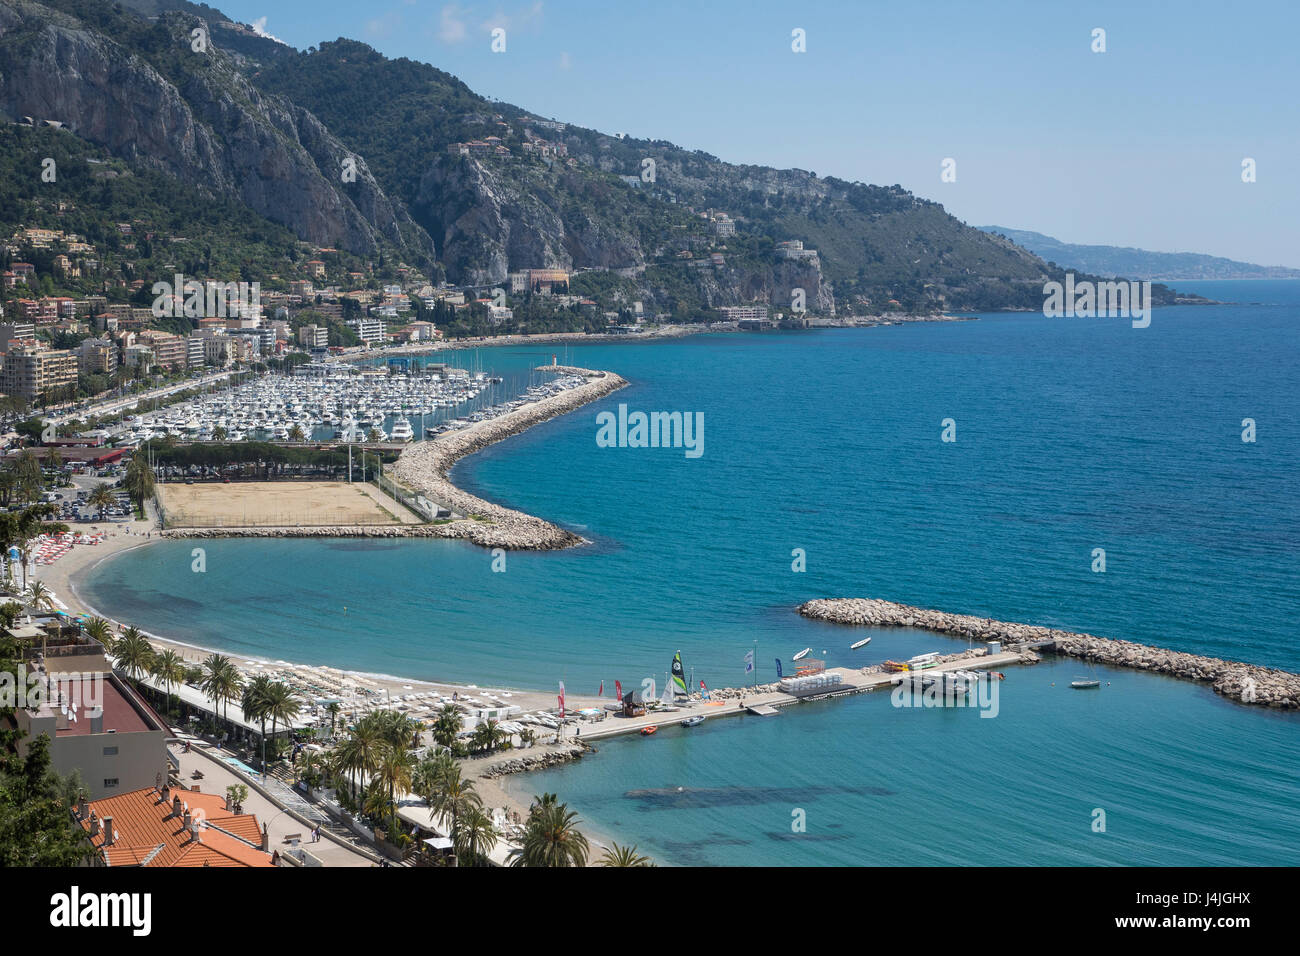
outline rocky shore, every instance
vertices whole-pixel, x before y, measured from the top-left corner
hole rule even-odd
[[[514,410],[506,414],[407,448],[388,472],[395,480],[467,517],[447,524],[424,526],[440,537],[462,538],[486,548],[542,550],[559,549],[585,543],[581,537],[544,520],[484,500],[459,489],[446,476],[456,461],[493,443],[519,433],[540,422],[562,415],[626,386],[626,381],[614,373],[568,367],[543,366],[544,370],[587,376],[588,383]]]
[[[557,750],[553,749],[534,755],[522,755],[499,761],[479,775],[485,779],[523,772],[544,769],[560,764],[569,762],[582,758],[588,751],[587,747],[575,744]]]
[[[1002,622],[990,619],[919,608],[877,599],[815,599],[797,607],[798,614],[811,619],[849,625],[917,627],[954,637],[983,641],[1001,641],[1009,650],[1026,643],[1052,642],[1057,653],[1109,665],[1151,671],[1189,680],[1211,682],[1215,691],[1241,703],[1285,709],[1300,708],[1300,674],[1233,661],[1211,658],[1124,641],[1033,625]]]

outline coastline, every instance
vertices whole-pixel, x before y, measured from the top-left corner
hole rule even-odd
[[[1278,709],[1300,709],[1300,674],[1241,662],[1214,658],[1071,631],[920,608],[879,599],[857,598],[811,600],[797,607],[797,613],[809,619],[853,626],[899,626],[914,627],[952,637],[1011,645],[1031,643],[1052,644],[1057,653],[1112,666],[1144,670],[1192,681],[1212,682],[1214,691],[1239,703]]]
[[[291,527],[172,528],[157,532],[164,539],[319,537],[436,538],[463,540],[480,547],[519,550],[556,550],[589,543],[584,538],[543,519],[481,499],[457,487],[447,476],[452,466],[462,458],[542,422],[558,417],[626,386],[627,382],[615,373],[564,366],[541,366],[539,370],[586,375],[588,383],[456,431],[409,445],[387,472],[388,476],[462,517],[437,523],[423,524]]]

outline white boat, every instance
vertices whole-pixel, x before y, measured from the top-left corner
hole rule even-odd
[[[393,441],[404,442],[412,441],[414,437],[414,433],[410,421],[404,417],[399,417],[395,422],[390,433],[390,437]]]
[[[1077,679],[1070,682],[1070,686],[1074,689],[1094,689],[1099,688],[1101,683],[1099,679]]]
[[[872,638],[868,637],[864,639],[854,643],[850,647],[851,650],[860,649],[871,642]]]
[[[797,661],[801,660],[812,652],[812,647],[807,647],[792,656],[792,660]]]

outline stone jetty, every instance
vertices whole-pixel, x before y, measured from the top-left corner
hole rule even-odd
[[[796,608],[806,618],[848,625],[916,627],[949,636],[986,642],[1001,641],[1009,650],[1018,645],[1050,642],[1058,653],[1103,664],[1151,671],[1189,680],[1211,682],[1215,691],[1241,703],[1285,709],[1300,708],[1300,674],[1129,642],[1034,625],[1003,622],[991,619],[920,608],[877,599],[846,598],[812,600]]]
[[[565,548],[585,543],[583,538],[542,519],[483,500],[456,487],[446,475],[457,460],[539,423],[569,412],[626,386],[626,381],[614,373],[563,366],[542,366],[540,370],[588,377],[587,383],[513,410],[505,414],[406,448],[388,473],[404,485],[466,517],[450,523],[426,526],[441,537],[461,538],[486,548],[545,550]]]
[[[485,779],[516,773],[544,769],[579,759],[585,755],[591,748],[575,743],[558,749],[553,748],[534,755],[523,752],[519,755],[495,762],[491,767],[483,771],[480,776]],[[510,753],[520,753],[518,750]]]

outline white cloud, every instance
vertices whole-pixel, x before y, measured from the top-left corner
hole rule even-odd
[[[467,30],[464,18],[465,11],[456,4],[447,4],[441,9],[438,31],[438,38],[445,43],[456,43],[461,42],[467,37]]]
[[[508,13],[499,9],[493,17],[483,22],[480,28],[485,32],[490,33],[492,29],[500,27],[510,32],[529,30],[534,30],[540,26],[543,13],[543,0],[536,0],[531,5],[515,13]]]

